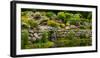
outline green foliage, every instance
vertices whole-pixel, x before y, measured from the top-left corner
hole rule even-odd
[[[65,23],[67,22],[66,14],[63,12],[58,12],[57,17]]]
[[[59,40],[55,41],[55,43],[57,46],[58,47],[67,47],[67,46],[70,42],[70,40],[67,40],[63,38],[59,38]]]
[[[92,29],[92,23],[85,22],[81,22],[80,29]]]
[[[24,49],[26,48],[26,45],[28,45],[28,31],[26,30],[22,30],[21,35],[21,48]]]
[[[24,23],[28,23],[29,18],[26,16],[22,16],[21,18],[21,22]]]
[[[58,46],[56,47],[68,47],[81,46],[85,46],[92,45],[91,42],[92,42],[91,39],[84,39],[86,38],[81,39],[77,38],[78,39],[73,39],[71,40],[67,38],[68,39],[64,38],[60,38],[60,40],[58,40],[54,43]]]
[[[67,38],[68,39],[64,38],[60,38],[60,40],[57,40],[56,43],[58,47],[67,47],[76,46],[80,46],[80,39],[73,39],[71,40]]]
[[[28,19],[28,24],[33,28],[38,26],[38,22],[34,20],[30,19],[29,21]]]
[[[73,19],[78,21],[82,18],[79,17],[82,15],[78,14],[74,14],[73,17]]]
[[[21,25],[22,29],[28,29],[29,28],[29,24],[27,24],[23,22],[22,23]]]
[[[47,12],[46,15],[47,17],[51,17],[55,15],[54,14],[53,12]]]
[[[59,27],[59,23],[56,22],[52,20],[48,20],[47,24],[52,27]]]
[[[90,39],[84,39],[86,40],[82,39],[81,38],[80,46],[91,46],[92,44],[92,40]]]
[[[65,19],[66,17],[65,13],[63,12],[58,12],[57,17],[60,19]]]
[[[79,14],[75,14],[73,15],[72,15],[70,19],[67,21],[72,25],[79,25],[81,20],[81,16],[80,18],[81,15]]]
[[[42,38],[41,41],[43,42],[47,42],[48,40],[48,31],[44,31],[42,34]]]
[[[90,12],[87,17],[87,19],[90,19],[91,21],[92,17],[92,13]]]
[[[41,13],[39,12],[35,12],[33,16],[35,20],[36,19],[41,19]]]
[[[48,17],[51,19],[55,20],[57,17],[55,13],[53,12],[47,12],[46,15]]]
[[[49,48],[54,46],[54,43],[49,41],[45,43],[43,43],[41,44],[43,48]]]
[[[26,12],[21,12],[21,16],[26,16]]]
[[[68,26],[71,24],[68,22],[67,21],[65,25]]]
[[[65,27],[65,24],[64,25],[63,23],[59,25],[63,28]]]
[[[67,38],[71,40],[75,38],[75,31],[74,33],[71,29],[66,35],[66,39]]]
[[[71,13],[67,13],[66,11],[65,16],[66,14],[66,19],[69,20],[73,17],[73,14]]]
[[[54,43],[49,41],[48,42],[42,43],[37,43],[33,44],[33,47],[36,48],[49,48],[55,45],[54,44]]]

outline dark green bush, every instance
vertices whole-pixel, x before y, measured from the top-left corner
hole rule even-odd
[[[88,46],[92,45],[92,39],[81,39],[80,46]]]
[[[27,30],[22,30],[21,35],[21,48],[24,49],[26,48],[26,45],[28,45],[28,35],[29,35]]]
[[[48,31],[44,31],[42,34],[42,39],[41,40],[43,43],[48,41]]]
[[[51,19],[56,19],[57,18],[55,13],[53,12],[47,12],[46,15],[48,17]]]

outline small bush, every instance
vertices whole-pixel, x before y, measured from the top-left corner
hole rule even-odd
[[[68,19],[67,20],[65,12],[58,12],[57,15],[57,17],[65,23],[66,23]]]
[[[81,39],[80,46],[88,46],[92,45],[92,40],[90,39]]]
[[[55,19],[56,17],[55,13],[51,12],[47,12],[46,15],[48,17],[51,19]]]
[[[52,20],[48,20],[47,24],[52,27],[59,27],[60,24]]]
[[[27,30],[22,30],[21,35],[21,48],[24,49],[26,48],[26,45],[28,45],[28,34],[29,34]]]
[[[42,34],[42,38],[41,41],[43,42],[47,42],[48,40],[48,31],[44,31]]]
[[[37,19],[41,19],[41,13],[39,12],[35,12],[33,18],[39,20]]]
[[[63,23],[59,25],[63,28],[65,27],[65,24],[64,25]]]
[[[35,43],[33,44],[34,48],[50,48],[54,46],[54,43],[49,41],[48,42],[42,43]]]
[[[38,26],[38,22],[30,19],[28,22],[28,24],[31,25],[29,26],[33,28]]]

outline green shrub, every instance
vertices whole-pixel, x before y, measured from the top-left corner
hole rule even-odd
[[[26,23],[27,25],[29,18],[26,16],[21,16],[21,21],[22,23]]]
[[[57,17],[65,23],[69,20],[69,15],[67,13],[63,12],[58,12],[57,15]]]
[[[76,36],[75,37],[75,32],[72,31],[74,30],[70,30],[66,35],[66,38],[70,39],[70,40],[75,38]]]
[[[82,25],[80,25],[80,29],[86,29],[86,26]]]
[[[49,41],[45,43],[43,43],[41,44],[43,48],[50,48],[54,46],[54,43]]]
[[[78,20],[77,21],[81,19],[80,16],[82,15],[78,14],[74,14],[73,16],[74,20]]]
[[[57,17],[55,13],[53,12],[47,12],[46,15],[48,18],[53,20],[57,19]]]
[[[60,19],[65,19],[66,17],[65,13],[63,12],[58,12],[57,17]]]
[[[28,29],[29,28],[29,24],[22,22],[21,24],[21,28],[24,29]]]
[[[31,25],[29,26],[33,28],[38,26],[38,22],[31,19],[29,21],[28,19],[28,24]]]
[[[47,42],[48,40],[48,31],[43,31],[42,36],[41,42],[42,41],[43,42]]]
[[[38,19],[36,20],[41,19],[41,13],[39,12],[35,12],[33,17],[35,18],[33,19]]]
[[[26,45],[28,45],[28,34],[29,34],[27,30],[22,30],[21,35],[21,48],[24,49],[26,48]]]
[[[59,38],[61,39],[55,41],[55,45],[58,47],[67,47],[67,46],[70,42],[71,41],[63,38]]]
[[[60,24],[52,20],[48,20],[47,24],[52,27],[59,27]]]
[[[67,45],[74,47],[72,46],[80,46],[80,41],[81,43],[80,39],[76,38],[78,39],[73,39],[69,41],[71,42]]]
[[[54,46],[54,43],[49,41],[48,42],[42,43],[35,43],[33,44],[34,48],[50,48]]]
[[[85,38],[81,39],[80,46],[88,46],[92,45],[92,40],[90,39],[83,39]]]
[[[63,23],[59,25],[63,28],[65,27],[65,24],[64,25]]]
[[[79,25],[81,20],[80,15],[81,14],[75,14],[73,15],[72,15],[70,19],[67,21],[72,25]]]
[[[73,14],[71,13],[67,13],[66,11],[65,16],[66,14],[66,19],[69,20],[73,17]]]

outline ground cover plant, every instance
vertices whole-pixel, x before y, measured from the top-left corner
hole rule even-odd
[[[58,10],[47,10],[31,9],[26,9],[22,8],[21,11],[21,49],[27,49],[44,48],[53,48],[70,47],[74,47],[87,46],[91,46],[92,44],[92,12],[80,11]]]

